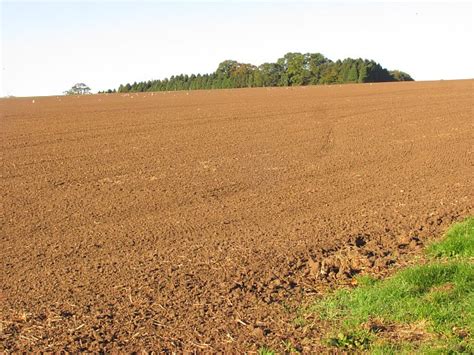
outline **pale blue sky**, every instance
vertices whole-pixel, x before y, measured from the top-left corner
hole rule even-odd
[[[320,52],[334,60],[349,57],[361,57],[376,60],[389,69],[398,69],[408,72],[417,80],[430,80],[468,78],[474,78],[472,35],[473,10],[472,3],[447,1],[443,3],[371,1],[323,2],[243,1],[215,1],[206,3],[180,1],[172,3],[156,1],[84,1],[26,2],[1,0],[1,95],[26,96],[60,94],[77,82],[85,82],[95,91],[117,87],[121,83],[162,78],[175,74],[212,72],[222,60],[229,59],[256,64],[275,60],[290,51],[307,52]]]

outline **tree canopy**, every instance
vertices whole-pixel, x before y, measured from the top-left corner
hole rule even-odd
[[[404,81],[413,81],[410,75],[398,70],[389,71],[373,60],[347,58],[343,60],[332,61],[319,53],[303,53],[291,52],[286,54],[274,63],[265,63],[257,66],[232,60],[226,60],[220,63],[215,72],[208,74],[176,75],[160,80],[153,80],[123,84],[119,85],[118,92],[140,92],[232,88],[256,87],[291,86],[328,84]],[[116,92],[110,89],[106,92]]]
[[[77,83],[70,89],[64,92],[64,94],[69,95],[78,95],[89,94],[91,89],[85,84],[83,83]]]

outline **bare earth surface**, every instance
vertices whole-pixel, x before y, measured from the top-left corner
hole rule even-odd
[[[295,307],[303,301],[316,297],[328,287],[349,282],[356,273],[383,274],[411,260],[424,243],[443,232],[451,222],[473,213],[473,81],[456,81],[209,91],[76,97],[30,98],[0,100],[1,125],[0,348],[4,350],[202,350],[255,350],[265,344],[280,351],[287,340],[302,350],[318,349],[318,323],[304,330],[293,323]]]

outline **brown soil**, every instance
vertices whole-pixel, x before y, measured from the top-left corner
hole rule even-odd
[[[472,213],[473,81],[428,82],[208,91],[75,97],[0,99],[1,148],[0,341],[4,350],[201,350],[255,350],[264,345],[283,351],[288,341],[301,350],[318,349],[318,327],[303,331],[293,322],[295,306],[334,285],[348,283],[357,273],[384,273],[413,259],[425,242],[442,232],[450,223]]]

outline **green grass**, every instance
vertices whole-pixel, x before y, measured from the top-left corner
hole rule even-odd
[[[428,255],[429,254],[436,257],[468,257],[472,258],[474,255],[474,217],[466,219],[463,223],[458,223],[450,228],[441,241],[434,243],[427,248]]]
[[[258,355],[275,355],[276,353],[272,350],[271,349],[264,346],[265,347],[261,347],[258,351]]]
[[[358,278],[359,287],[351,290],[341,290],[315,303],[309,310],[334,325],[327,335],[327,341],[330,346],[347,349],[369,350],[374,353],[410,353],[414,351],[424,353],[474,353],[474,265],[472,261],[474,254],[474,218],[471,217],[461,223],[456,224],[447,232],[442,240],[427,247],[428,263],[407,268],[384,280],[376,280],[369,277]]]

